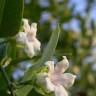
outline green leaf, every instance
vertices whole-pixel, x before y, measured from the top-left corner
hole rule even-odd
[[[18,32],[20,27],[23,14],[23,4],[24,6],[23,2],[25,1],[21,0],[0,0],[0,37],[8,37],[16,35]]]
[[[39,93],[34,89],[30,90],[32,91],[26,96],[45,96]]]
[[[26,73],[22,81],[25,81],[33,79],[32,78],[33,73],[31,72],[34,72],[42,68],[43,67],[45,62],[49,60],[50,60],[50,59],[53,55],[55,51],[59,37],[60,31],[59,24],[57,28],[54,32],[53,32],[49,42],[47,46],[44,51],[43,55],[40,60],[37,61],[36,64],[33,65]],[[15,90],[15,91],[17,95],[18,96],[27,96],[27,95],[32,89],[32,85],[27,85],[19,89]]]
[[[0,0],[0,26],[1,24],[3,13],[5,2],[5,0]]]

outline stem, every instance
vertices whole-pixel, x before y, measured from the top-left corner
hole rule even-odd
[[[7,84],[10,92],[11,93],[10,96],[14,96],[12,85],[12,84],[7,75],[5,71],[5,69],[0,66],[0,69],[1,73]]]

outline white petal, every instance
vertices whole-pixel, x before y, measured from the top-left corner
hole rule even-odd
[[[23,19],[24,24],[23,27],[25,32],[30,32],[30,26],[27,19]]]
[[[47,73],[53,73],[54,71],[54,61],[48,61],[44,63],[46,64],[44,65],[47,65],[49,70],[48,69],[49,72]]]
[[[69,63],[66,57],[67,56],[63,56],[64,59],[56,64],[55,71],[57,73],[62,73],[69,67]]]
[[[55,96],[68,96],[68,94],[66,90],[65,90],[63,86],[59,85],[57,86],[55,86]]]
[[[68,73],[64,73],[62,76],[61,82],[60,83],[66,88],[68,88],[72,86],[75,80],[76,76],[72,74]]]
[[[40,41],[36,38],[34,38],[33,42],[34,50],[36,51],[40,51],[40,47],[41,45]]]
[[[37,27],[37,23],[32,23],[31,26],[30,32],[32,33],[34,37],[36,37]]]
[[[48,91],[54,91],[54,85],[51,81],[50,78],[47,77],[45,80],[46,80],[46,86]]]
[[[29,42],[33,42],[35,40],[33,39],[37,37],[34,37],[34,36],[32,32],[27,32],[27,38]]]
[[[39,85],[43,84],[42,85],[42,88],[43,86],[45,90],[48,94],[50,91],[54,91],[54,86],[51,81],[50,78],[49,78],[47,73],[42,73],[38,74],[38,75],[36,83]]]
[[[27,40],[26,33],[22,32],[19,32],[16,36],[16,40],[18,43],[25,44],[26,40]]]
[[[34,46],[33,48],[33,43],[31,42],[27,42],[25,47],[25,51],[30,58],[31,58],[35,55]]]

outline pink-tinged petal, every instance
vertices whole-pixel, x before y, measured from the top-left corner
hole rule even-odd
[[[54,61],[48,61],[44,63],[46,64],[45,65],[49,66],[48,67],[48,74],[50,74],[54,72]]]
[[[18,43],[25,44],[26,40],[27,40],[26,33],[24,32],[19,32],[16,36],[16,40]]]
[[[67,71],[68,66],[69,68],[69,63],[66,57],[67,56],[63,56],[63,60],[57,63],[55,68],[55,72],[58,73],[63,73],[66,69]]]
[[[65,90],[63,86],[59,85],[57,86],[55,86],[55,96],[68,96],[68,94],[66,90]]]
[[[25,51],[30,58],[31,58],[35,55],[34,46],[33,48],[33,43],[31,42],[27,42],[25,46]]]
[[[60,84],[64,86],[66,88],[68,88],[72,86],[73,85],[76,78],[76,75],[75,75],[68,73],[64,73],[61,77]]]
[[[30,26],[27,19],[23,19],[24,24],[23,25],[24,31],[26,32],[30,32]]]
[[[32,58],[33,56],[37,54],[38,50],[39,52],[40,50],[41,43],[39,42],[40,41],[35,38],[34,37],[32,41],[26,40],[26,47],[25,45],[26,52],[28,55],[28,56]]]
[[[61,76],[60,75],[62,74],[56,74],[54,73],[50,75],[50,78],[53,84],[56,85],[61,84]]]
[[[32,32],[28,32],[27,34],[27,38],[29,42],[33,42],[35,40],[33,39],[37,37],[34,37]]]
[[[33,46],[35,51],[40,51],[41,44],[39,40],[36,38],[34,38],[33,42]]]
[[[30,31],[34,37],[36,37],[37,27],[37,23],[33,23],[32,22]]]
[[[51,81],[49,77],[47,77],[46,79],[45,77],[46,87],[48,91],[54,91],[54,85]]]

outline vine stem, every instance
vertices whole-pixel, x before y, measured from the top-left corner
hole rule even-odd
[[[0,69],[1,73],[7,84],[8,88],[10,92],[10,96],[14,96],[13,90],[12,86],[13,86],[11,81],[9,79],[4,68],[0,65]]]

